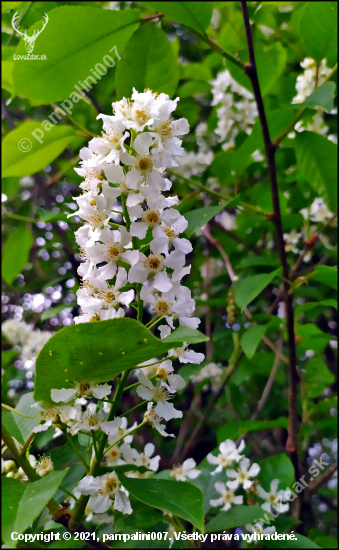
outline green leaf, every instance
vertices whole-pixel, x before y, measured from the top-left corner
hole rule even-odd
[[[337,204],[337,146],[325,137],[313,132],[304,131],[297,134],[295,139],[297,164],[300,172],[302,176],[324,200],[328,206]]]
[[[179,94],[181,98],[193,97],[197,94],[204,94],[209,93],[211,89],[211,85],[206,82],[202,81],[196,81],[198,80],[194,81],[187,82],[181,86],[180,87],[178,93]]]
[[[79,464],[79,457],[68,441],[66,444],[51,450],[49,454],[54,464],[54,470],[62,470],[67,464],[67,473],[63,480],[62,486],[71,491],[72,491],[83,476],[85,475],[86,471],[84,465]],[[58,502],[62,502],[65,498],[65,492],[60,489],[56,492],[54,497]],[[85,456],[85,450],[73,436],[73,443],[81,453]],[[78,436],[84,434],[78,434]],[[91,442],[92,444],[92,437]]]
[[[273,540],[265,541],[265,546],[268,548],[302,548],[307,549],[322,548],[316,544],[310,539],[299,534],[295,533],[296,540]]]
[[[162,340],[157,338],[138,321],[128,318],[123,318],[105,321],[75,325],[59,330],[43,347],[37,359],[34,397],[36,401],[51,401],[50,394],[51,389],[72,388],[75,382],[85,378],[98,382],[104,382],[109,380],[114,376],[128,369],[134,368],[140,363],[161,355],[170,349],[182,346],[183,342],[192,343],[206,340],[206,337],[197,331],[186,327],[180,327],[168,337]]]
[[[338,547],[338,539],[332,537],[326,536],[320,536],[315,538],[314,542],[319,545],[320,545],[320,548],[326,548],[337,549]]]
[[[304,375],[306,390],[307,397],[311,398],[315,398],[321,396],[326,388],[332,384],[335,379],[334,375],[329,371],[327,366],[321,355],[319,355],[312,358],[307,362],[306,367],[306,372]]]
[[[241,346],[245,354],[248,358],[252,358],[255,353],[258,346],[267,329],[267,325],[257,325],[251,327],[245,331],[240,340]]]
[[[294,480],[294,469],[291,461],[286,454],[280,453],[258,461],[261,469],[258,475],[259,482],[267,492],[270,488],[270,484],[273,479],[279,479],[279,490],[285,490],[286,488],[291,486]]]
[[[59,314],[62,311],[67,308],[72,309],[74,305],[70,304],[61,304],[57,306],[46,310],[42,312],[40,316],[40,320],[43,321],[49,319],[54,316]]]
[[[204,225],[206,224],[215,216],[225,207],[227,203],[222,203],[220,205],[197,209],[187,213],[185,213],[185,217],[188,222],[188,225],[185,231],[188,238],[189,238],[195,233]]]
[[[271,283],[276,276],[281,272],[281,268],[279,268],[268,274],[260,274],[248,277],[244,279],[237,281],[232,284],[232,288],[234,295],[234,299],[239,308],[243,310],[248,304],[252,301],[265,289],[267,285]]]
[[[2,193],[3,193],[9,198],[14,195],[18,192],[20,183],[19,182],[19,178],[15,177],[10,177],[12,178],[3,178],[2,181]]]
[[[155,479],[138,479],[128,478],[121,475],[120,479],[124,487],[136,498],[152,507],[157,508],[165,512],[173,514],[191,523],[204,533],[203,496],[201,491],[190,483]]]
[[[39,423],[40,415],[35,418],[25,418],[8,410],[3,410],[3,417],[2,421],[8,432],[22,445],[23,445],[30,435],[34,427]],[[33,396],[33,392],[30,392],[22,395],[16,408],[17,411],[28,416],[33,416],[38,413],[36,409],[31,407],[34,402]]]
[[[306,55],[319,63],[322,59],[327,58],[329,67],[333,66],[336,60],[337,46],[337,2],[327,2],[322,3],[316,2],[308,2],[305,7],[300,19],[299,26],[299,35]]]
[[[19,227],[11,233],[4,245],[2,260],[2,275],[4,280],[10,285],[12,284],[22,269],[27,263],[29,259],[29,255],[33,242],[33,238],[31,232],[25,227]]]
[[[139,25],[139,10],[102,10],[80,6],[62,6],[49,12],[49,22],[37,41],[35,54],[46,54],[47,59],[36,62],[16,62],[14,69],[14,83],[15,93],[45,104],[62,100],[75,93],[79,96],[74,86],[87,79],[89,90],[102,78],[97,78],[92,74],[91,69],[95,70],[96,64],[100,63],[104,68],[99,67],[99,72],[110,68],[105,65],[104,56],[110,56],[114,61],[121,56],[130,37]],[[18,55],[26,54],[24,44],[20,43],[17,51]],[[29,35],[41,25],[40,21],[28,30]],[[67,37],[67,40],[60,41],[61,36]],[[86,81],[84,86],[80,85],[81,90],[86,87]]]
[[[182,72],[180,78],[181,79],[195,80],[202,81],[208,81],[212,79],[212,75],[211,71],[209,67],[200,63],[188,63],[182,67]]]
[[[330,335],[326,334],[318,328],[315,324],[308,323],[306,324],[298,325],[296,331],[297,335],[301,337],[301,339],[298,345],[299,348],[305,350],[311,350],[317,353],[322,353],[328,344],[328,342],[332,339]]]
[[[258,521],[264,517],[265,512],[260,507],[249,505],[236,505],[226,512],[221,512],[210,520],[205,529],[206,533],[215,532],[242,526],[246,524],[251,524]]]
[[[211,165],[211,169],[218,179],[219,183],[226,185],[231,183],[234,179],[234,174],[233,176],[231,172],[232,162],[235,154],[231,151],[219,151],[214,157]]]
[[[287,59],[287,53],[285,48],[278,42],[270,46],[266,47],[259,41],[254,42],[255,57],[260,87],[262,96],[265,96],[270,90],[281,75],[285,67]],[[227,60],[226,66],[235,80],[242,86],[252,92],[252,85],[242,69],[231,62]],[[240,58],[243,59],[248,59],[247,49],[239,52]]]
[[[54,125],[49,131],[45,130],[46,125],[37,121],[30,120],[24,122],[19,126],[6,135],[3,141],[3,177],[30,175],[42,169],[58,157],[75,137],[73,128],[69,126],[58,126]]]
[[[2,61],[1,66],[1,87],[6,90],[11,94],[13,94],[14,89],[13,82],[13,78],[14,62],[10,61]]]
[[[228,439],[235,440],[242,435],[252,432],[264,430],[271,430],[278,427],[283,428],[287,428],[288,422],[287,417],[280,417],[275,420],[255,421],[244,421],[230,422],[218,429],[217,433],[218,443],[220,443]]]
[[[179,2],[149,2],[145,1],[139,3],[152,10],[161,13],[182,24],[202,33],[207,29],[211,20],[213,7],[211,2],[187,2],[183,1]]]
[[[116,86],[118,99],[132,96],[133,87],[140,92],[149,87],[152,91],[167,93],[170,97],[174,94],[178,82],[179,74],[177,62],[169,41],[164,31],[153,23],[149,23],[140,27],[133,35],[128,42],[121,60],[117,65],[116,74]]]
[[[312,280],[315,281],[320,282],[329,286],[337,290],[338,286],[337,276],[338,272],[337,267],[333,267],[329,266],[320,265],[315,267],[315,269],[312,275]]]
[[[325,307],[332,307],[336,309],[338,309],[338,305],[336,300],[334,299],[329,299],[325,300],[321,300],[317,302],[308,302],[304,304],[298,305],[295,309],[295,315],[296,317],[300,315],[302,313],[319,307],[322,309]]]
[[[3,537],[5,544],[11,548],[16,547],[18,541],[11,540],[11,532],[23,533],[36,518],[37,518],[56,491],[66,474],[68,469],[61,471],[56,471],[41,479],[32,483],[26,482],[21,482],[15,479],[6,477],[2,479],[2,502]]]
[[[329,112],[333,109],[334,105],[334,99],[336,86],[334,82],[330,81],[323,84],[307,97],[305,101],[301,103],[296,103],[282,106],[286,108],[298,109],[323,107]]]

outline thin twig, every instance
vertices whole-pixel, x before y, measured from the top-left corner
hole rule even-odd
[[[309,494],[313,494],[318,491],[318,489],[328,481],[329,481],[337,469],[338,467],[338,461],[335,461],[332,465],[328,467],[325,471],[315,482],[310,484],[308,488],[308,492]]]

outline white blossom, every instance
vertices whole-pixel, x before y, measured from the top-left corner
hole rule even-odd
[[[171,472],[171,476],[175,478],[178,481],[186,481],[186,479],[194,479],[200,475],[201,471],[195,468],[197,463],[191,458],[184,460],[183,465],[175,466]]]
[[[220,511],[226,511],[230,509],[232,504],[239,505],[243,503],[243,495],[237,496],[235,495],[232,489],[229,488],[230,482],[224,483],[220,482],[216,482],[215,487],[216,491],[221,494],[221,497],[217,499],[211,499],[210,504],[214,507],[223,505]]]

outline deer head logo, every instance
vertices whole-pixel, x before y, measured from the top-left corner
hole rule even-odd
[[[16,27],[17,21],[19,15],[19,11],[16,11],[12,19],[11,23],[13,28],[23,39],[24,40],[27,53],[32,53],[34,48],[36,38],[37,38],[42,31],[43,31],[47,24],[49,19],[47,14],[45,14],[42,29],[38,31],[34,31],[33,35],[28,37],[26,29],[23,34],[21,31],[20,33],[19,28],[21,27]]]

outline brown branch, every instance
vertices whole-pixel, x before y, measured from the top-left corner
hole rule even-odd
[[[257,106],[260,123],[262,131],[268,165],[268,169],[273,207],[273,214],[272,218],[275,228],[276,238],[280,259],[284,281],[284,297],[286,309],[289,356],[289,414],[288,437],[286,445],[286,449],[291,453],[291,457],[294,464],[296,479],[300,478],[297,456],[297,388],[298,378],[296,360],[296,351],[294,329],[294,318],[292,296],[290,293],[289,272],[284,242],[276,172],[275,159],[276,146],[273,145],[270,136],[257,73],[252,36],[246,1],[242,1],[241,4],[246,34],[247,43],[249,54],[249,62],[245,65],[244,70],[250,79]]]
[[[323,485],[328,481],[329,481],[337,469],[338,467],[338,461],[335,461],[332,465],[328,467],[325,471],[315,482],[310,484],[308,488],[308,492],[309,494],[313,494],[317,492],[319,488]]]
[[[159,19],[164,17],[164,14],[158,13],[160,14],[157,14],[143,18],[140,19],[140,22],[145,22],[150,21],[155,19]]]
[[[279,354],[276,355],[273,366],[265,387],[256,409],[250,419],[251,421],[256,420],[259,416],[266,402],[271,390],[279,368],[281,358]],[[280,352],[282,348],[283,340],[282,336],[280,336],[278,344],[278,348]]]

